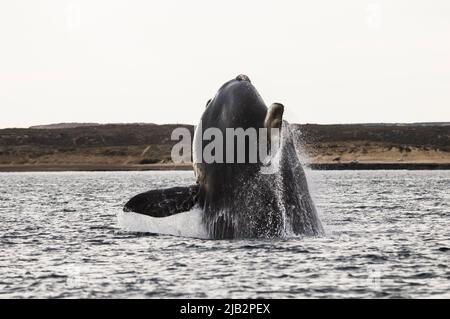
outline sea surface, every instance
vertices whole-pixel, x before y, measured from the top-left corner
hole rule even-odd
[[[327,234],[317,238],[300,237],[269,240],[211,240],[125,231],[119,227],[118,218],[125,202],[133,195],[154,188],[188,185],[194,182],[193,172],[130,172],[0,173],[0,298],[299,298],[381,298],[450,297],[450,171],[307,171],[311,191]]]

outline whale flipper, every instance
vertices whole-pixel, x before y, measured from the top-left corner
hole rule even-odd
[[[154,217],[165,217],[188,211],[197,203],[197,194],[199,189],[199,185],[192,185],[187,187],[176,187],[164,189],[151,190],[147,192],[136,195],[127,202],[124,207],[124,212],[133,212]]]

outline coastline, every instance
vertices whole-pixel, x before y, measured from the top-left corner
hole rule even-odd
[[[0,172],[57,172],[74,171],[87,172],[130,171],[188,171],[192,170],[192,164],[149,164],[137,165],[139,164],[125,165],[95,164],[74,164],[60,165],[50,164],[28,165],[0,165]],[[450,163],[415,163],[411,162],[405,163],[377,163],[314,163],[305,165],[313,170],[450,170]]]
[[[125,171],[192,170],[191,163],[180,165],[171,162],[171,151],[175,142],[169,138],[175,128],[184,127],[193,134],[194,129],[193,125],[173,124],[158,125],[154,124],[112,124],[98,125],[86,123],[72,123],[22,129],[0,129],[0,172],[41,172],[64,171]],[[315,170],[417,170],[450,169],[450,123],[418,123],[414,124],[345,124],[337,125],[291,124],[291,128],[296,137],[297,148],[307,166]]]
[[[358,164],[350,163],[315,163],[308,165],[312,170],[450,170],[450,163],[416,163],[411,162],[407,163],[356,163]]]
[[[182,170],[192,170],[192,164],[150,164],[140,165],[136,164],[128,165],[94,164],[69,164],[65,165],[45,164],[40,164],[38,165],[0,165],[0,172],[53,172],[76,171],[92,172],[111,171],[159,171]]]

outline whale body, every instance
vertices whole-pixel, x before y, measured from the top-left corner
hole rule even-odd
[[[240,75],[234,79],[225,83],[208,103],[194,136],[194,171],[197,179],[196,184],[190,186],[152,190],[138,195],[129,200],[124,208],[124,214],[135,213],[156,218],[165,218],[194,209],[201,212],[201,226],[208,238],[215,239],[250,238],[279,238],[295,235],[317,236],[323,234],[323,229],[308,189],[306,177],[295,147],[292,133],[287,122],[282,119],[284,107],[281,103],[274,103],[268,108],[248,77],[244,75]],[[204,151],[210,141],[202,138],[204,132],[211,128],[222,133],[224,138],[223,149],[213,162],[199,161],[196,157]],[[279,136],[261,134],[245,140],[245,153],[240,159],[236,147],[235,136],[228,136],[226,131],[230,128],[253,129],[281,130]],[[258,152],[256,160],[251,160],[251,147],[266,142],[268,148],[277,146],[269,157],[263,158]],[[235,147],[232,153],[226,146],[233,142]]]

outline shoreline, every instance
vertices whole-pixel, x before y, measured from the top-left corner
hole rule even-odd
[[[136,171],[188,171],[193,170],[192,164],[165,164],[123,165],[93,164],[68,164],[64,165],[46,164],[38,165],[0,165],[0,172],[54,172],[77,171],[81,172]],[[313,170],[450,170],[450,163],[313,163],[306,166]]]
[[[76,171],[85,172],[118,171],[159,171],[182,170],[192,170],[192,164],[156,164],[134,165],[119,165],[97,164],[69,164],[65,165],[43,164],[39,165],[0,165],[0,172],[53,172]]]
[[[450,170],[450,163],[356,163],[314,163],[307,165],[313,170]]]

